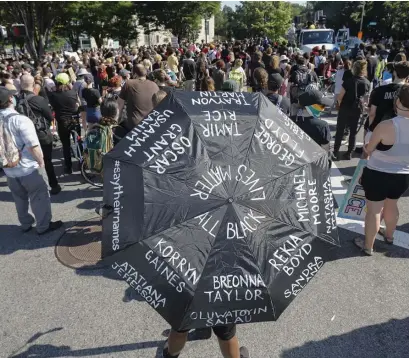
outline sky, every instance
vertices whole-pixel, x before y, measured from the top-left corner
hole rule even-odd
[[[221,2],[222,8],[226,5],[232,7],[230,8],[235,9],[236,5],[239,5],[240,3],[240,1],[223,1]],[[305,5],[306,3],[306,1],[289,1],[291,2],[300,3],[298,4]]]

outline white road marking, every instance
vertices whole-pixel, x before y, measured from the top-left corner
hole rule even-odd
[[[347,187],[344,187],[342,183],[345,179],[340,171],[333,161],[331,171],[331,184],[334,197],[338,204],[340,206],[347,191]],[[341,218],[337,217],[337,225],[342,228],[351,231],[361,234],[364,234],[364,222],[359,221],[350,219]],[[404,248],[409,249],[409,234],[398,230],[396,230],[394,234],[394,245]],[[376,239],[383,240],[383,237],[378,234]]]

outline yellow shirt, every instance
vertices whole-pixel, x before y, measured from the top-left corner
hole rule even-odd
[[[168,68],[176,74],[179,72],[178,69],[179,62],[178,61],[177,57],[173,54],[167,58]]]

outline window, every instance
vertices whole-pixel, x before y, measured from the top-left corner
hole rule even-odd
[[[160,43],[160,39],[159,35],[156,35],[156,44],[159,44]]]
[[[146,35],[144,35],[144,40],[145,44],[148,44],[149,42],[149,35],[144,34]]]

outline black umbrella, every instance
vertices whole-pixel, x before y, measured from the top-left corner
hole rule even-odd
[[[124,138],[104,159],[104,203],[112,212],[103,221],[103,256],[109,260],[113,270],[132,287],[176,329],[186,329],[225,324],[275,320],[322,266],[332,248],[339,244],[329,174],[327,154],[262,94],[219,92],[175,92],[164,99],[156,109]]]

